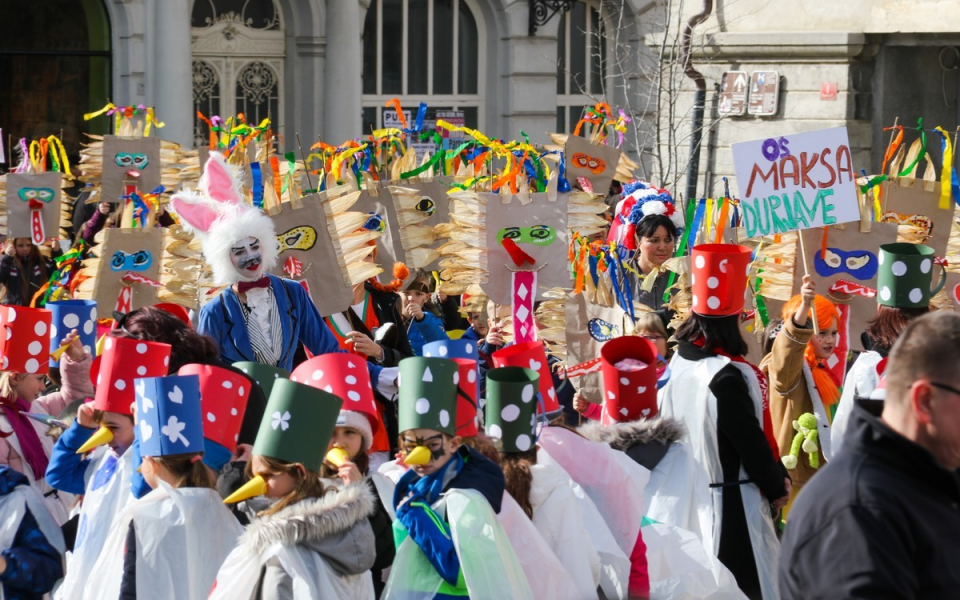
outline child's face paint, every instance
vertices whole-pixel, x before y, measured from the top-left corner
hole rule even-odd
[[[297,484],[296,478],[292,475],[288,473],[276,473],[270,470],[263,461],[261,456],[254,454],[252,462],[253,474],[261,476],[265,481],[267,488],[266,497],[271,498],[280,498],[287,495],[295,489]]]
[[[109,444],[110,447],[118,456],[121,455],[133,444],[135,436],[133,420],[130,416],[114,412],[104,412],[100,424],[110,430],[114,437]]]
[[[433,474],[445,466],[461,444],[460,436],[450,437],[434,430],[424,429],[414,429],[403,433],[403,450],[408,453],[418,446],[422,445],[428,448],[432,455],[430,462],[425,465],[414,465],[409,468],[422,477]]]
[[[345,450],[352,461],[361,451],[363,444],[363,438],[359,431],[350,427],[336,426],[327,450],[336,447]]]
[[[263,275],[262,256],[262,251],[260,241],[256,238],[251,236],[238,241],[231,247],[230,254],[231,262],[238,273],[242,281],[255,281]]]

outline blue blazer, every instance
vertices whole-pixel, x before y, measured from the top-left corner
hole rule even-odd
[[[341,351],[337,341],[326,325],[305,289],[297,282],[268,274],[281,318],[283,337],[283,347],[277,366],[292,372],[294,356],[299,344],[303,344],[312,354],[317,355]],[[256,361],[237,294],[231,287],[225,290],[213,300],[202,307],[200,312],[197,331],[213,338],[219,347],[221,360],[231,364],[242,361]],[[370,373],[375,386],[379,369]]]

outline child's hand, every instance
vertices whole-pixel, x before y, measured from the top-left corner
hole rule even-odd
[[[498,321],[491,326],[485,339],[487,344],[493,346],[503,346],[502,327]]]
[[[13,257],[15,256],[16,252],[15,246],[12,239],[8,240],[8,241],[4,250],[4,253],[6,256]]]
[[[403,309],[404,316],[410,318],[415,319],[419,321],[423,319],[423,314],[422,307],[415,303],[411,302],[405,305]]]
[[[249,462],[252,455],[252,446],[249,444],[238,444],[236,449],[231,456],[230,462]]]
[[[345,461],[338,469],[338,476],[342,479],[345,484],[349,484],[358,482],[364,479],[363,475],[359,471],[355,463],[351,461]]]
[[[585,411],[588,407],[588,403],[579,391],[574,393],[573,400],[573,406],[576,411],[581,413]]]
[[[77,422],[83,427],[90,429],[95,429],[99,426],[94,418],[94,409],[92,403],[84,403],[79,407],[77,415]]]
[[[73,329],[61,342],[61,346],[68,345],[64,353],[74,362],[80,362],[85,356],[85,351],[82,345],[76,329]]]

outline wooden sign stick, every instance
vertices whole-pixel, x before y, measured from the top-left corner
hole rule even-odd
[[[803,263],[804,276],[809,275],[805,246],[804,241],[803,230],[797,232],[798,237],[802,263]],[[817,335],[820,333],[816,313],[815,302],[811,305],[812,325],[813,323],[814,334]]]

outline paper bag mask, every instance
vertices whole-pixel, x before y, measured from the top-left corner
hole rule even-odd
[[[387,189],[379,189],[379,196],[373,196],[367,191],[362,191],[357,201],[350,210],[368,214],[368,219],[363,228],[374,230],[379,230],[381,235],[377,242],[377,249],[376,262],[385,266],[384,272],[380,277],[381,283],[389,283],[392,264],[396,262],[405,262],[406,255],[400,237],[399,222],[392,197]]]
[[[282,203],[282,212],[271,216],[275,224],[279,253],[278,265],[272,271],[275,275],[305,282],[308,290],[321,315],[330,315],[347,309],[353,302],[352,286],[347,283],[344,273],[346,266],[336,249],[327,226],[328,220],[322,203],[316,195],[301,197],[302,207],[294,209],[288,202]]]
[[[567,363],[571,366],[600,357],[600,347],[608,340],[617,338],[632,332],[623,330],[629,319],[625,319],[625,314],[619,306],[605,307],[590,303],[584,294],[568,294],[566,304],[566,333]],[[581,376],[577,385],[578,389],[588,401],[600,404],[602,400],[601,373],[595,372]]]
[[[606,195],[613,180],[621,155],[621,151],[615,147],[591,144],[587,139],[579,136],[571,135],[567,138],[564,153],[567,180],[574,186],[579,187],[578,178],[582,177],[587,179],[591,184],[593,192]]]
[[[567,263],[566,255],[570,237],[568,227],[568,207],[569,193],[558,193],[555,200],[550,200],[547,193],[534,193],[530,195],[531,202],[523,206],[515,196],[511,198],[509,204],[504,204],[501,195],[486,192],[486,231],[487,264],[490,278],[480,286],[492,301],[498,304],[511,305],[511,270],[538,270],[537,300],[542,299],[544,291],[551,288],[568,288],[572,281]],[[503,239],[510,239],[536,262],[532,265],[526,263],[518,267],[503,245]]]
[[[140,192],[149,192],[161,185],[161,141],[158,137],[129,138],[107,135],[104,136],[101,193],[101,201],[116,203],[121,202],[121,196],[127,195],[127,186],[135,186]]]
[[[6,193],[7,221],[7,238],[28,238],[36,245],[42,245],[47,239],[58,238],[61,207],[61,172],[47,172],[36,174],[20,174],[12,173],[7,176]]]
[[[821,252],[824,232],[823,228],[805,230],[801,232],[807,249],[808,269],[817,280],[818,292],[837,304],[850,305],[849,329],[851,349],[858,351],[863,350],[859,334],[865,330],[868,321],[877,313],[877,297],[859,288],[866,287],[876,293],[878,264],[878,249],[880,245],[895,242],[897,237],[897,225],[888,223],[872,223],[870,232],[862,233],[857,223],[848,223],[842,228],[833,226],[826,229],[826,252]],[[799,290],[802,283],[803,271],[802,265],[797,265],[794,278],[794,291]],[[829,291],[836,285],[844,288],[833,292]],[[796,259],[801,260],[799,250]],[[838,283],[841,279],[849,284]]]
[[[155,305],[158,301],[157,294],[161,269],[162,247],[162,230],[153,226],[147,229],[106,229],[103,245],[95,248],[99,258],[94,296],[102,312],[108,314],[113,311],[125,313],[135,309]]]

